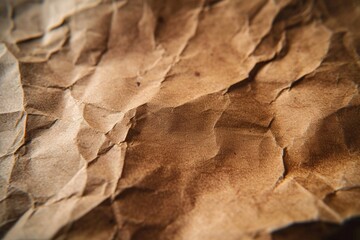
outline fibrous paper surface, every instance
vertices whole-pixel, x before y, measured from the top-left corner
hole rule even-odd
[[[276,233],[294,224],[320,221],[340,225],[346,220],[360,215],[360,3],[355,0],[166,0],[73,0],[0,0],[0,237],[8,240],[21,239],[159,239],[198,240],[279,239]]]

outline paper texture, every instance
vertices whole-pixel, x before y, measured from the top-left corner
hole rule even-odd
[[[200,240],[276,239],[276,232],[295,224],[320,221],[335,225],[360,215],[360,3],[355,0],[250,0],[175,0],[130,0],[126,1],[86,0],[2,0],[0,7],[0,237],[7,240],[24,239],[163,239]]]

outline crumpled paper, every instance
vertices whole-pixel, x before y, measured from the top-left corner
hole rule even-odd
[[[318,221],[341,224],[347,219],[360,215],[360,30],[360,3],[355,0],[257,0],[247,1],[217,0],[119,0],[43,0],[5,0],[0,3],[0,238],[9,239],[145,239],[271,239],[276,232],[294,224]]]

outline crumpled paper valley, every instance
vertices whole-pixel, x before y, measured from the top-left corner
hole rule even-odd
[[[7,0],[0,3],[0,237],[7,239],[215,239],[272,239],[275,232],[297,223],[320,221],[340,224],[346,220],[360,215],[360,3],[355,0],[256,0],[252,1],[222,0],[113,0],[47,0],[41,1]]]

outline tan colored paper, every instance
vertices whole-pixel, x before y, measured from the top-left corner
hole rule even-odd
[[[0,0],[0,236],[6,240],[25,239],[158,239],[207,240],[267,239],[276,238],[274,233],[293,224],[319,221],[341,224],[347,219],[360,215],[360,3],[356,0],[205,0],[130,0],[126,1],[86,0]]]

